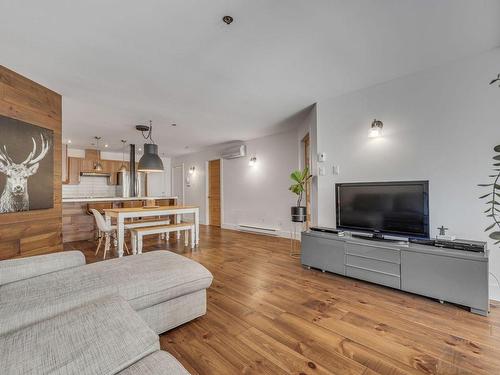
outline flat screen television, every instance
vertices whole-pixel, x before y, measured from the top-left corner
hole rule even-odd
[[[429,238],[429,210],[428,181],[408,181],[406,182],[377,182],[355,183],[341,183],[335,185],[336,211],[336,220],[337,228],[343,230],[373,233],[374,237],[380,237],[384,235],[413,238]]]

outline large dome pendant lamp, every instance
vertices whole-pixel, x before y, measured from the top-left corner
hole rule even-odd
[[[139,162],[137,170],[140,172],[162,172],[164,168],[161,158],[158,155],[158,146],[154,142],[152,138],[152,122],[150,119],[149,126],[145,125],[137,125],[136,129],[140,131],[145,139],[150,143],[144,143],[144,153]]]

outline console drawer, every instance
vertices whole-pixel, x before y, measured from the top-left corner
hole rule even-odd
[[[384,261],[351,255],[346,255],[346,265],[373,271],[379,272],[396,276],[400,276],[400,264]]]
[[[378,272],[368,270],[356,267],[346,265],[346,274],[347,276],[371,282],[383,285],[394,288],[399,289],[401,288],[401,282],[399,276],[390,275]]]
[[[400,264],[400,249],[385,248],[380,246],[360,244],[358,243],[346,243],[346,254],[359,256],[367,258],[379,260],[393,263]]]

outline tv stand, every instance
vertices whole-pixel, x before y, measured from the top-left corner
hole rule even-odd
[[[482,253],[437,247],[418,243],[396,242],[346,234],[342,236],[332,233],[308,231],[302,233],[302,242],[301,261],[304,266],[370,282],[444,301],[469,307],[471,312],[487,316],[489,309],[489,292],[488,288],[489,266],[489,254],[487,250]]]

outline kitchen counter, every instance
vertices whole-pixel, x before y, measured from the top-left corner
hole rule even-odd
[[[177,197],[166,197],[155,196],[151,197],[89,197],[67,198],[62,198],[62,203],[78,203],[83,202],[81,203],[98,202],[112,202],[129,201],[142,200],[159,199],[157,200],[164,199],[177,199]]]

